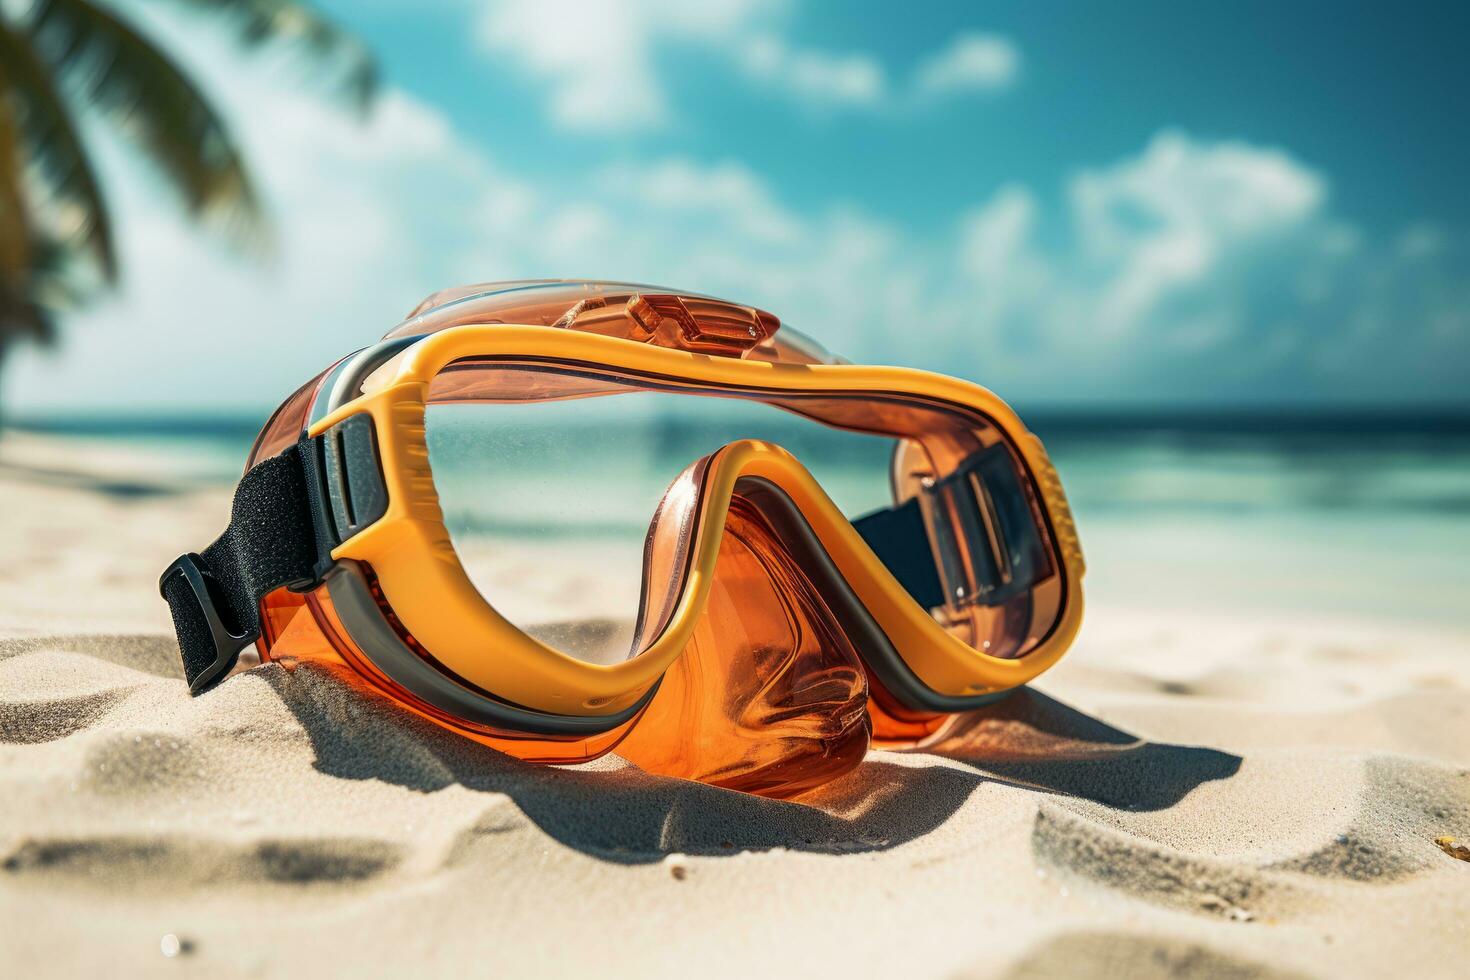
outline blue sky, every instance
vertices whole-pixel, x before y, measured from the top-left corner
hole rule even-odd
[[[73,319],[59,352],[13,358],[5,383],[12,410],[115,407],[144,412],[190,403],[218,411],[265,409],[332,359],[381,335],[426,292],[461,282],[529,276],[589,276],[661,282],[762,304],[847,356],[948,370],[985,383],[1019,404],[1318,404],[1470,401],[1470,207],[1465,4],[1366,6],[1307,3],[866,4],[785,0],[638,0],[621,5],[536,0],[332,3],[323,6],[379,53],[387,86],[371,119],[357,122],[284,53],[244,53],[199,21],[157,4],[118,4],[180,53],[233,119],[277,222],[277,252],[269,263],[250,262],[183,226],[143,165],[99,130],[93,134],[119,205],[127,283],[119,296]]]

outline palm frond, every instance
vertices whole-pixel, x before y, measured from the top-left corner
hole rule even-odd
[[[13,107],[17,107],[22,156],[36,163],[52,195],[70,215],[68,236],[95,259],[104,281],[115,281],[117,268],[110,218],[99,184],[70,112],[57,87],[50,68],[37,55],[28,38],[0,22],[0,54]]]
[[[180,69],[147,38],[106,9],[85,0],[37,0],[29,26],[40,56],[57,72],[77,84],[88,99],[117,118],[121,128],[158,165],[196,218],[220,220],[243,239],[258,238],[264,229],[261,208],[242,159],[225,126],[204,95]]]
[[[338,77],[344,90],[362,111],[367,109],[376,93],[379,79],[376,61],[361,42],[305,5],[291,0],[174,0],[174,2],[218,15],[222,20],[234,22],[242,39],[249,45],[277,42],[299,45],[309,51],[316,59],[330,63],[339,69]]]
[[[17,110],[18,94],[9,76],[8,63],[0,59],[0,279],[18,276],[28,265],[29,224],[25,207],[19,114]]]
[[[16,89],[10,78],[7,61],[0,60],[0,356],[11,341],[23,337],[45,342],[54,337],[54,319],[35,298],[35,289],[38,283],[36,253],[25,198],[21,127]]]

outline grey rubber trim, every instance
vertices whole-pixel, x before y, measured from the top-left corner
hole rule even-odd
[[[422,335],[390,339],[361,350],[341,361],[319,387],[308,416],[308,428],[338,408],[360,395],[362,384],[366,377],[388,360],[421,339]]]
[[[531,734],[591,736],[610,730],[631,721],[657,692],[657,682],[635,704],[617,714],[597,716],[571,716],[538,711],[500,700],[484,692],[468,688],[449,677],[408,647],[384,618],[370,592],[366,579],[355,561],[339,560],[325,579],[335,610],[352,639],[379,670],[421,700],[455,717],[477,724]]]
[[[736,481],[735,492],[755,505],[775,529],[782,542],[821,593],[838,624],[853,641],[868,668],[872,670],[888,693],[909,709],[947,713],[959,713],[992,704],[1013,692],[1015,688],[969,696],[947,695],[933,690],[903,661],[884,632],[852,590],[796,504],[775,484],[759,477],[743,477]]]
[[[330,400],[330,393],[336,389],[337,383],[349,366],[365,349],[350,354],[337,363],[318,387],[307,415],[304,429],[308,429],[328,414],[327,404]]]
[[[373,420],[364,413],[355,413],[327,429],[321,436],[323,466],[328,502],[338,542],[346,540],[377,521],[387,512],[388,498],[377,446]]]

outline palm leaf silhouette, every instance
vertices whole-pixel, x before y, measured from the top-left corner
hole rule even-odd
[[[89,0],[36,0],[17,14],[0,4],[0,359],[17,339],[47,341],[54,336],[57,314],[93,293],[79,269],[90,268],[101,287],[115,283],[121,269],[107,200],[78,125],[78,113],[90,107],[140,150],[177,194],[188,216],[243,246],[259,245],[266,239],[267,221],[244,159],[227,126],[200,88],[168,54],[112,7]],[[314,62],[332,67],[349,102],[365,110],[378,87],[375,63],[360,43],[302,5],[284,0],[174,0],[174,4],[228,25],[245,46],[279,43],[300,48]]]

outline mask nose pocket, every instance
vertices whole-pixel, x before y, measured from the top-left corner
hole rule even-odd
[[[760,480],[738,481],[722,538],[707,606],[690,642],[665,675],[657,695],[616,752],[647,771],[692,779],[765,796],[790,797],[820,785],[858,766],[871,742],[866,674],[851,639],[838,625],[820,591],[783,543],[778,521],[771,520],[772,494],[794,507],[775,486]]]

